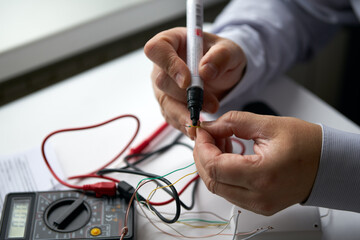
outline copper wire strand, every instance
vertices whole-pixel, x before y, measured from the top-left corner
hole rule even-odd
[[[139,205],[141,210],[144,215],[153,226],[161,232],[167,235],[174,237],[181,237],[194,239],[197,238],[206,238],[219,235],[219,233],[222,233],[230,223],[230,220],[229,222],[218,234],[214,234],[203,236],[187,236],[178,231],[178,230],[167,224],[164,224],[167,226],[177,233],[180,235],[178,235],[167,232],[159,227],[155,223],[146,213],[142,205],[141,204],[137,204]]]
[[[222,217],[213,212],[207,211],[195,211],[193,212],[187,212],[183,213],[183,215],[196,214],[204,214],[213,215],[213,216],[218,218],[223,221],[229,221],[229,220]]]
[[[214,213],[210,212],[205,212],[212,215],[213,215],[223,221],[225,223],[206,223],[200,222],[204,225],[196,225],[187,223],[180,221],[183,219],[181,219],[175,223],[186,225],[190,227],[197,228],[217,227],[223,226],[228,224],[229,220],[223,218],[219,216]],[[204,213],[205,211],[203,212],[188,212],[182,213],[182,215],[191,214]],[[161,212],[160,212],[161,214],[166,215],[174,215],[173,213]],[[147,217],[140,212],[138,210],[137,212],[141,217],[145,218]],[[148,207],[148,211],[149,211],[155,216],[156,216],[154,212]],[[140,201],[140,203],[145,204],[143,205],[148,205],[146,201]],[[154,221],[158,222],[162,222],[163,221],[154,219]],[[195,220],[192,222],[196,222]],[[204,220],[206,220],[205,218]]]
[[[169,224],[168,224],[161,222],[164,224],[168,227],[175,231],[178,235],[167,232],[159,227],[159,226],[155,224],[154,219],[150,218],[146,213],[145,210],[136,195],[135,197],[139,204],[138,205],[144,215],[153,226],[161,232],[170,236],[178,238],[184,237],[183,238],[195,239],[198,238],[205,238],[214,237],[220,235],[227,235],[232,236],[235,234],[230,234],[223,233],[227,228],[230,224],[231,220],[236,216],[234,215],[232,216],[229,221],[227,225],[217,233],[200,236],[187,236],[180,232]],[[243,240],[248,239],[249,239],[261,233],[270,229],[272,229],[269,227],[267,228],[259,228],[249,232],[240,233],[236,233],[236,236],[243,236],[250,235]]]
[[[184,125],[185,127],[190,128],[201,128],[201,126],[199,125],[193,126],[195,125]]]
[[[201,223],[204,225],[197,225],[189,223],[179,221],[176,223],[182,224],[189,227],[196,228],[200,228],[217,227],[224,226],[228,224],[229,223]]]
[[[184,215],[193,215],[197,214],[195,215],[203,214],[212,215],[217,218],[223,221],[224,221],[228,222],[229,220],[222,217],[213,212],[207,211],[192,211],[190,212],[185,212],[181,214]],[[174,215],[174,213],[166,212],[159,212],[165,215]],[[142,201],[140,202],[144,202],[146,201]],[[144,215],[143,217],[145,217]]]
[[[273,227],[269,226],[265,228],[260,228],[255,231],[257,232],[255,232],[249,236],[241,239],[242,240],[247,240],[256,236],[269,230],[273,229]],[[236,234],[237,237],[239,234]]]
[[[227,223],[229,220],[222,217],[213,212],[207,211],[194,211],[190,212],[186,212],[182,213],[182,216],[189,215],[196,215],[203,214],[212,215],[212,216],[217,218],[222,221]],[[160,211],[161,214],[164,215],[174,215],[174,213]],[[141,214],[138,210],[137,213],[139,213],[140,216],[146,218],[145,215]],[[140,203],[147,205],[146,201],[140,201]],[[147,210],[151,212],[155,215],[156,214],[152,212],[150,208]],[[177,222],[179,223],[182,222],[180,221],[185,219],[181,219]],[[160,220],[156,222],[161,222]],[[206,220],[205,218],[204,220]],[[218,223],[217,225],[219,225]]]
[[[124,226],[121,233],[120,240],[123,240],[128,231],[128,220],[131,206],[135,198],[137,192],[142,186],[151,181],[154,181],[152,180],[148,180],[141,183],[137,187],[134,191],[134,192],[129,201],[127,210],[126,211],[124,222]]]

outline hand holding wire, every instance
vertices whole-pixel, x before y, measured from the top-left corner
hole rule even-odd
[[[197,135],[194,150],[194,157],[199,174],[210,191],[223,197],[238,206],[263,215],[271,215],[291,205],[305,201],[310,193],[315,179],[320,158],[322,138],[321,126],[294,118],[259,115],[246,112],[237,112],[233,111],[225,114],[214,122],[202,122],[201,128],[197,128]],[[226,139],[234,135],[243,139],[253,140],[254,144],[254,154],[248,155],[233,154],[223,150],[226,146]]]

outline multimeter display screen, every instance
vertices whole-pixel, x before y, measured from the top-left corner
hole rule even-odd
[[[8,232],[7,237],[10,238],[23,238],[25,234],[26,223],[29,209],[30,201],[30,199],[14,199],[12,205],[12,207],[10,213],[10,224],[8,227]]]

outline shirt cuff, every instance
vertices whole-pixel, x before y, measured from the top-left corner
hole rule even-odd
[[[304,205],[315,206],[360,212],[360,203],[359,205],[360,194],[360,135],[352,133],[345,132],[322,125],[323,138],[322,151],[317,176],[311,193]]]

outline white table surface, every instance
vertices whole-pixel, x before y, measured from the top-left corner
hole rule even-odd
[[[0,154],[4,155],[17,153],[33,147],[39,147],[44,137],[54,130],[71,127],[84,126],[104,121],[121,114],[133,114],[139,117],[141,124],[141,128],[133,146],[154,131],[163,121],[157,102],[153,94],[151,86],[150,75],[152,64],[144,55],[141,49],[132,53],[50,87],[6,105],[0,108]],[[360,132],[360,128],[303,88],[286,78],[281,78],[260,94],[261,98],[281,114],[298,117],[313,122],[319,122],[348,131]],[[84,170],[84,165],[101,164],[107,159],[106,152],[113,153],[114,149],[106,149],[108,142],[99,146],[104,148],[104,155],[91,160],[91,155],[75,152],[73,148],[84,144],[80,142],[74,144],[64,135],[53,145],[66,175],[72,174],[76,171]],[[323,219],[323,239],[329,240],[336,239],[356,239],[360,234],[360,214],[333,210],[330,217]],[[193,161],[191,152],[178,147],[162,157],[144,165],[147,170],[161,174],[186,165]],[[202,182],[197,193],[195,210],[206,210],[215,212],[226,218],[229,217],[232,205],[223,199],[208,192]],[[139,216],[137,222],[137,239],[170,239],[170,237],[158,232],[143,217]],[[119,128],[119,135],[110,130],[105,130],[106,136],[110,142],[118,140],[133,130],[131,123],[121,121],[109,127]],[[185,230],[189,234],[200,235],[208,230],[192,230]],[[230,239],[229,235],[215,238],[216,239]],[[192,171],[188,170],[174,177],[173,179]],[[189,192],[185,192],[185,202],[189,197]],[[192,143],[184,138],[184,142]],[[80,160],[74,161],[75,156]],[[127,176],[130,181],[134,180]]]

